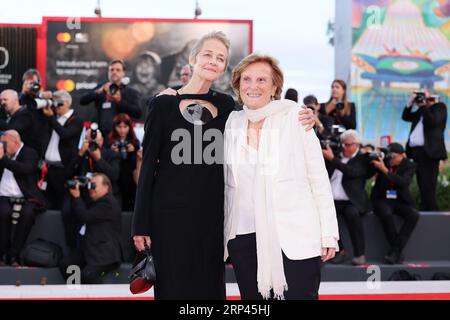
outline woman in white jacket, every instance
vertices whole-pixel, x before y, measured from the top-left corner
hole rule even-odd
[[[313,130],[306,131],[298,125],[297,116],[300,107],[293,101],[280,100],[283,83],[283,75],[276,60],[269,56],[252,54],[241,61],[233,71],[232,86],[244,107],[243,111],[231,113],[225,128],[225,227],[224,234],[226,259],[229,253],[234,268],[242,299],[317,299],[320,280],[320,263],[333,258],[337,249],[338,229],[332,193],[319,142]]]

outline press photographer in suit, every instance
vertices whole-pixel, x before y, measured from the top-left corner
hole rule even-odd
[[[351,129],[343,132],[340,138],[342,145],[342,151],[339,155],[334,155],[333,151],[328,145],[326,149],[322,150],[330,180],[337,214],[342,215],[348,228],[353,247],[354,255],[352,262],[355,266],[367,263],[365,255],[365,244],[364,233],[361,215],[367,213],[371,208],[370,201],[365,189],[366,180],[376,172],[370,164],[370,159],[368,154],[363,154],[360,150],[361,140],[357,131]],[[340,252],[332,262],[337,263],[343,263],[347,258],[342,241],[343,240],[339,240]]]
[[[46,138],[46,144],[45,161],[47,165],[47,173],[45,176],[45,194],[53,209],[61,209],[63,199],[65,194],[64,183],[69,178],[68,171],[68,166],[71,160],[77,156],[78,148],[78,144],[83,126],[83,122],[71,108],[72,100],[71,96],[66,90],[60,90],[53,93],[53,98],[60,102],[57,107],[53,107],[49,106],[41,109],[48,122],[49,128]]]
[[[81,238],[81,246],[61,261],[60,267],[63,277],[67,277],[67,267],[71,265],[77,265],[82,269],[81,276],[81,284],[101,284],[103,275],[117,268],[121,261],[120,232],[121,234],[121,213],[120,208],[115,198],[111,193],[112,189],[111,183],[106,175],[98,173],[94,173],[91,178],[91,183],[88,191],[90,200],[89,202],[85,202],[81,197],[79,183],[72,187],[69,192],[71,196],[70,202],[71,214],[76,216],[84,225],[83,234]]]
[[[20,135],[25,145],[30,146],[33,133],[33,121],[31,113],[27,110],[26,106],[21,106],[19,102],[19,98],[17,92],[13,90],[8,89],[3,91],[0,95],[0,131],[12,130],[16,130]]]
[[[38,156],[35,150],[24,145],[17,131],[13,130],[8,130],[1,135],[0,140],[0,249],[0,265],[9,263],[14,266],[18,265],[20,252],[34,223],[35,216],[37,212],[45,210],[45,199],[37,185],[38,173]]]
[[[438,211],[436,195],[437,181],[439,170],[439,161],[447,159],[447,152],[445,146],[444,134],[447,120],[447,106],[443,103],[439,101],[439,96],[430,96],[425,92],[416,91],[402,113],[402,120],[412,123],[410,133],[406,147],[406,154],[417,163],[417,168],[416,175],[421,197],[421,204],[420,209],[427,211]],[[419,107],[414,113],[412,110],[414,103]]]
[[[125,64],[122,60],[114,60],[110,62],[108,73],[108,77],[109,81],[104,84],[101,84],[83,96],[80,101],[80,105],[87,105],[94,101],[97,111],[99,127],[104,137],[107,137],[112,128],[113,118],[120,113],[125,113],[134,118],[139,118],[142,112],[140,106],[140,96],[138,91],[128,86],[125,82],[125,73],[126,69]]]
[[[412,233],[419,219],[419,213],[414,207],[414,203],[409,190],[409,186],[413,177],[416,168],[416,164],[406,156],[404,148],[398,143],[391,143],[388,147],[388,155],[384,162],[381,158],[372,161],[373,166],[379,171],[372,192],[371,197],[374,208],[374,212],[380,219],[385,233],[391,249],[385,257],[385,262],[391,264],[403,263],[403,257],[402,252]],[[393,213],[400,216],[405,220],[402,226],[398,232],[394,223]]]

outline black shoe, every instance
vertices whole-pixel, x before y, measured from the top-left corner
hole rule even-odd
[[[404,260],[404,256],[403,255],[400,251],[394,250],[384,257],[386,263],[389,264],[393,265],[396,264],[402,264]]]
[[[18,258],[12,257],[11,258],[10,263],[12,267],[18,267],[20,265],[17,259]]]
[[[338,252],[335,257],[331,260],[328,262],[335,264],[342,264],[346,262],[348,258],[345,252]]]
[[[6,254],[2,254],[4,255],[0,255],[0,266],[6,266],[7,264],[7,258]]]

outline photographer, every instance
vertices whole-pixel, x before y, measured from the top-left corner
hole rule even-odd
[[[83,121],[79,118],[71,107],[72,99],[69,93],[64,90],[60,90],[53,93],[53,99],[58,102],[56,107],[48,106],[42,109],[42,113],[47,119],[50,129],[46,141],[45,161],[47,170],[45,177],[45,194],[53,209],[61,209],[62,201],[65,192],[64,185],[65,181],[70,177],[67,172],[69,163],[77,155],[79,138],[83,127]]]
[[[120,200],[120,195],[117,183],[120,171],[120,155],[112,150],[103,147],[104,141],[101,132],[96,127],[96,123],[92,123],[90,129],[86,131],[86,135],[77,156],[72,159],[68,166],[67,174],[71,177],[81,177],[85,178],[90,176],[93,172],[104,173],[109,179],[113,186],[112,191],[116,198]],[[62,215],[65,231],[67,244],[72,248],[77,248],[77,239],[81,224],[79,220],[77,220],[75,216],[71,215],[68,201],[66,199],[62,206]],[[82,194],[87,201],[87,194]]]
[[[70,201],[71,214],[74,215],[85,225],[80,248],[71,252],[71,254],[63,259],[60,264],[60,269],[63,277],[67,278],[67,267],[71,265],[77,265],[82,268],[81,279],[81,284],[101,284],[103,275],[115,269],[119,266],[121,259],[120,234],[121,232],[121,212],[118,204],[115,198],[111,193],[112,189],[110,181],[106,175],[98,173],[94,173],[91,178],[91,186],[88,190],[90,201],[86,203],[81,197],[78,183],[69,190],[71,196]]]
[[[314,95],[307,95],[303,100],[303,104],[305,105],[313,111],[315,120],[315,124],[314,129],[320,141],[328,138],[331,133],[331,129],[333,124],[333,119],[325,114],[320,113],[320,105],[317,99]]]
[[[136,168],[137,160],[137,152],[140,148],[140,144],[133,129],[134,124],[128,115],[122,113],[115,116],[113,123],[113,127],[108,138],[111,150],[120,154],[121,161],[120,162],[120,173],[118,181],[122,202],[122,209],[126,211],[132,211],[134,208],[134,202],[136,194],[136,184],[133,180],[133,173]]]
[[[30,142],[30,146],[37,151],[40,158],[44,157],[45,147],[45,142],[43,138],[46,136],[41,133],[47,132],[48,128],[48,124],[45,117],[37,107],[36,98],[51,99],[53,94],[49,91],[42,91],[41,78],[39,72],[35,69],[29,69],[23,74],[22,81],[23,81],[22,90],[19,99],[20,105],[26,106],[32,116],[33,122],[32,128],[33,134]]]
[[[19,255],[34,222],[36,212],[45,210],[45,199],[37,186],[37,169],[38,157],[35,151],[22,143],[20,136],[16,130],[7,130],[0,138],[0,246],[0,265],[9,264],[16,266],[19,264]]]
[[[354,255],[352,262],[355,265],[361,265],[366,263],[363,225],[362,224],[361,215],[367,213],[370,209],[370,203],[369,198],[365,190],[366,179],[370,178],[374,173],[373,169],[370,165],[369,155],[360,153],[360,145],[361,141],[358,133],[354,130],[346,130],[340,137],[343,149],[341,154],[335,156],[332,150],[329,146],[323,151],[323,155],[326,161],[326,165],[330,179],[337,214],[343,216],[348,228],[353,247]],[[347,258],[342,241],[342,237],[340,237],[339,244],[340,252],[332,262],[337,263],[343,263]]]
[[[25,145],[30,146],[31,141],[33,133],[33,122],[31,114],[26,107],[19,104],[19,98],[17,92],[13,90],[8,89],[1,92],[0,97],[1,112],[0,113],[0,131],[12,130],[16,130],[20,135]]]
[[[140,99],[138,91],[126,85],[125,76],[125,63],[121,60],[114,60],[109,64],[108,76],[109,80],[106,84],[100,85],[95,88],[82,97],[80,101],[80,105],[87,105],[94,101],[97,111],[99,127],[103,135],[107,137],[111,130],[114,116],[120,113],[125,113],[132,117],[137,118],[141,117]]]
[[[320,105],[320,111],[321,113],[330,117],[333,119],[333,124],[337,125],[341,125],[348,129],[356,129],[356,108],[354,103],[349,101],[348,100],[346,91],[347,87],[346,83],[342,80],[333,80],[331,88],[332,89],[331,94],[329,101]]]
[[[403,259],[402,251],[411,235],[419,218],[419,213],[414,208],[413,200],[409,190],[409,186],[415,171],[416,165],[412,160],[408,159],[402,146],[397,143],[391,143],[388,147],[389,154],[384,163],[381,158],[372,161],[373,166],[379,171],[372,192],[371,197],[374,208],[374,212],[380,219],[385,233],[391,248],[385,258],[385,263],[394,264],[402,263]],[[397,232],[392,214],[400,215],[404,220],[402,227]]]
[[[438,211],[436,196],[437,181],[439,170],[439,162],[447,158],[444,135],[447,119],[447,106],[443,103],[438,101],[438,96],[431,97],[425,92],[416,91],[405,108],[402,115],[403,120],[412,123],[410,133],[406,147],[406,152],[409,158],[412,158],[417,164],[417,170],[416,175],[421,197],[421,205],[420,210],[429,211]],[[419,108],[413,112],[412,109],[415,103]]]

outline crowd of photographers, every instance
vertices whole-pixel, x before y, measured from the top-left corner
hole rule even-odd
[[[132,212],[142,153],[132,119],[141,117],[139,93],[127,85],[125,64],[120,60],[114,60],[109,64],[108,82],[99,85],[80,99],[82,105],[94,103],[97,113],[97,120],[87,125],[72,107],[72,97],[66,90],[42,91],[40,74],[32,68],[23,74],[23,86],[20,94],[13,90],[4,90],[0,96],[0,265],[20,265],[20,255],[37,213],[50,209],[61,210],[67,244],[71,250],[69,256],[62,259],[62,269],[75,262],[83,267],[83,280],[89,283],[97,283],[101,274],[113,269],[120,261],[120,209]],[[350,259],[354,265],[366,264],[362,215],[372,211],[379,217],[391,248],[385,257],[387,263],[401,263],[403,250],[419,217],[408,188],[412,178],[416,173],[422,198],[422,210],[437,210],[435,192],[439,161],[446,158],[444,135],[447,114],[446,105],[422,92],[415,92],[403,113],[403,120],[413,122],[406,148],[397,143],[391,143],[385,148],[376,150],[372,145],[363,146],[356,128],[356,106],[347,98],[345,81],[336,80],[332,83],[330,100],[321,104],[311,95],[304,98],[302,103],[313,110],[316,122],[315,131],[320,140],[332,187],[337,213],[342,216],[349,230],[354,253],[353,259],[348,256],[342,242],[338,243],[341,249],[334,262],[341,263]],[[402,227],[397,231],[393,218],[394,213],[405,219]],[[375,181],[370,198],[365,189],[368,179]],[[288,90],[287,97],[297,101],[296,90]],[[412,112],[414,103],[420,108]]]

